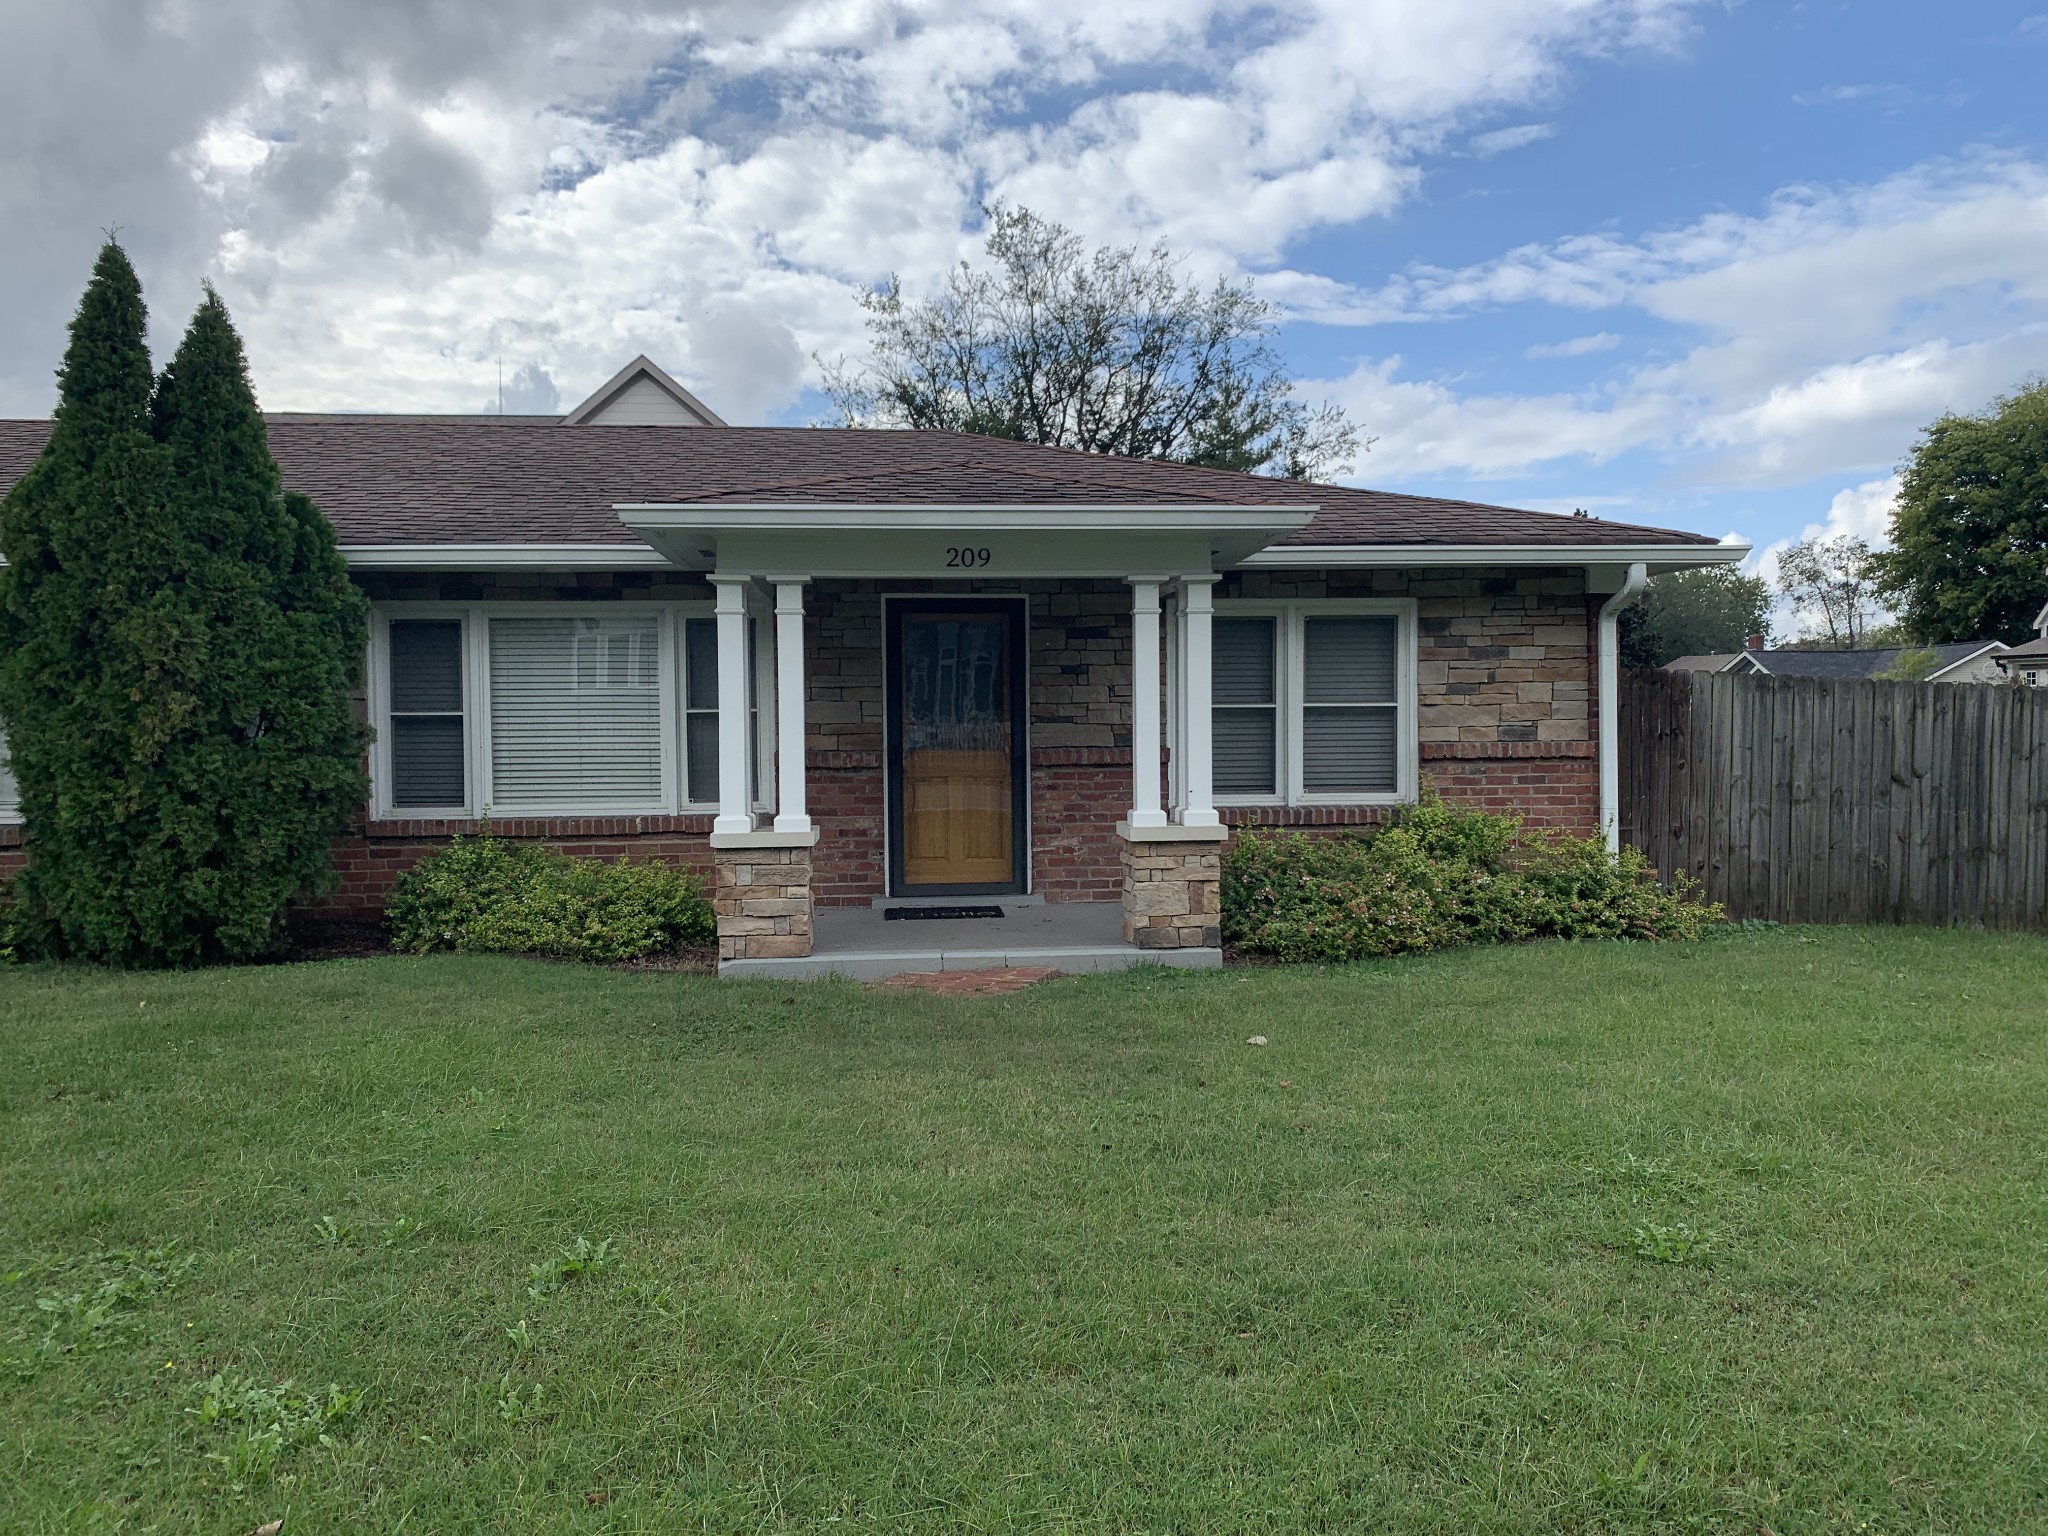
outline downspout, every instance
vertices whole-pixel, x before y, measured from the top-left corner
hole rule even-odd
[[[1619,851],[1619,772],[1618,749],[1619,673],[1618,614],[1639,596],[1647,582],[1646,564],[1639,562],[1629,565],[1623,586],[1600,607],[1598,618],[1598,662],[1599,710],[1598,762],[1600,817],[1609,852]]]

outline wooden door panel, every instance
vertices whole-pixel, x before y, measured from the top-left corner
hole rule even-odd
[[[1010,760],[1007,751],[956,751],[930,750],[906,754],[903,770],[905,882],[915,885],[998,884],[1013,879],[1012,792]]]

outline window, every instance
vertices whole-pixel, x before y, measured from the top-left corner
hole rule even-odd
[[[378,740],[373,767],[377,813],[420,815],[571,815],[654,812],[716,806],[718,789],[716,621],[676,604],[534,603],[397,607],[379,612],[373,647],[373,694]]]
[[[1212,694],[1213,786],[1218,796],[1268,796],[1277,792],[1278,697],[1276,632],[1279,619],[1269,617],[1215,618],[1212,622]]]
[[[4,733],[0,733],[0,823],[11,822],[19,818],[19,802],[18,785],[10,770],[9,753]]]
[[[1414,622],[1412,602],[1360,600],[1218,605],[1212,629],[1213,788],[1220,803],[1372,802],[1409,798],[1415,793]]]
[[[389,632],[389,684],[390,802],[400,808],[462,806],[466,801],[466,756],[463,672],[463,622],[457,619],[393,621]]]

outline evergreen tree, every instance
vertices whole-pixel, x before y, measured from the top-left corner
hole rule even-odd
[[[146,314],[139,281],[123,250],[111,238],[102,248],[70,330],[51,435],[44,452],[0,505],[0,648],[0,717],[7,729],[29,863],[19,886],[18,943],[32,950],[115,956],[135,954],[137,936],[125,896],[132,870],[130,851],[142,797],[133,772],[135,715],[147,681],[122,629],[129,606],[159,569],[165,456],[150,435],[151,368],[145,341]]]
[[[18,756],[45,780],[38,803],[23,775],[23,806],[31,857],[22,897],[54,951],[127,964],[186,964],[259,955],[282,942],[285,904],[328,879],[328,850],[364,797],[360,760],[365,737],[348,699],[361,674],[367,603],[348,582],[331,526],[307,498],[284,492],[227,309],[210,289],[153,396],[144,393],[137,453],[149,464],[146,491],[114,506],[107,495],[73,494],[54,521],[78,525],[67,543],[52,536],[36,567],[77,594],[39,602],[34,582],[14,582],[6,622],[37,650],[35,661],[8,659],[0,694]],[[64,476],[79,452],[64,443],[73,380],[84,372],[67,356],[65,404],[38,475],[92,487],[92,477]],[[15,493],[6,522],[10,571],[33,546],[20,538]],[[133,295],[133,351],[141,352],[141,299],[125,260],[110,246]],[[40,720],[21,713],[16,697],[30,693],[56,702]],[[72,339],[78,354],[95,300],[90,290]]]

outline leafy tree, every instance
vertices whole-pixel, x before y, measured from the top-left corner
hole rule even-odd
[[[1927,428],[1905,466],[1892,526],[1893,548],[1876,557],[1880,582],[1898,608],[1903,626],[1916,640],[1935,642],[1997,638],[2014,644],[2032,637],[2034,618],[2048,598],[2048,380],[2034,380],[1977,415],[1945,415]]]
[[[1726,565],[1661,575],[1650,582],[1641,598],[1620,614],[1620,655],[1624,667],[1659,668],[1684,655],[1732,652],[1744,649],[1749,636],[1768,632],[1770,595],[1766,582]]]
[[[1367,442],[1333,403],[1312,408],[1297,400],[1271,343],[1277,317],[1249,284],[1221,281],[1207,288],[1189,279],[1165,246],[1086,249],[1076,234],[1025,209],[986,208],[988,267],[958,266],[939,295],[907,299],[897,278],[859,297],[867,317],[871,353],[860,363],[821,364],[842,425],[956,430],[1115,455],[1158,458],[1225,469],[1313,479],[1346,472]]]
[[[1872,675],[1877,679],[1916,682],[1925,681],[1941,668],[1940,654],[1929,647],[1909,646],[1901,649],[1899,653],[1885,669]]]
[[[1873,626],[1885,616],[1877,590],[1875,559],[1865,540],[1847,534],[1829,539],[1807,539],[1791,545],[1778,558],[1777,584],[1780,591],[1794,606],[1803,620],[1802,637],[1826,649],[1855,649],[1866,643]]]
[[[361,803],[363,732],[349,704],[362,667],[367,603],[348,581],[331,526],[307,498],[283,492],[237,338],[221,300],[210,290],[153,393],[133,387],[137,360],[147,381],[140,292],[124,256],[110,243],[76,323],[51,450],[7,504],[3,530],[9,560],[0,702],[12,726],[31,858],[21,893],[48,951],[135,965],[185,964],[260,955],[282,942],[285,904],[329,879],[328,848]],[[105,351],[122,357],[120,410],[71,411],[92,371],[87,360]],[[114,452],[139,467],[110,495],[100,467]],[[103,287],[123,295],[119,328],[99,324]],[[95,454],[86,421],[114,429]]]

